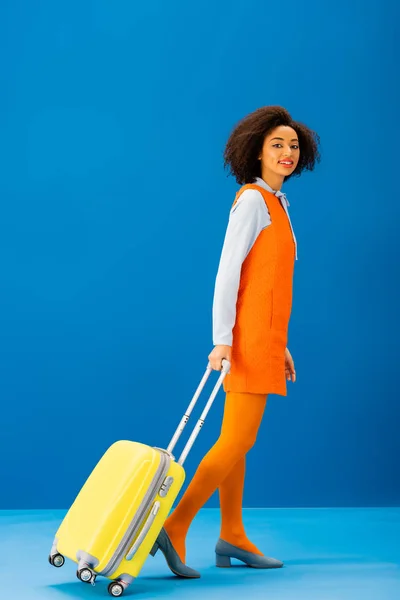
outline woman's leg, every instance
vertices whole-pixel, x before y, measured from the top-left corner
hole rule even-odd
[[[165,528],[171,541],[181,560],[185,563],[185,538],[190,525],[194,517],[211,496],[235,465],[251,448],[255,442],[266,404],[266,395],[228,392],[226,396],[223,420],[219,439],[202,460],[194,476],[181,500],[176,508],[165,523]],[[238,482],[239,489],[242,483]]]
[[[246,551],[262,555],[262,554],[254,544],[248,540],[243,523],[242,506],[246,459],[244,456],[233,468],[228,475],[219,486],[219,492],[221,512],[221,529],[220,538],[225,541]]]

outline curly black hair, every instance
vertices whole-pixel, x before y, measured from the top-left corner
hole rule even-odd
[[[229,168],[229,172],[236,178],[237,183],[241,185],[254,182],[256,177],[261,177],[261,163],[258,158],[262,150],[265,137],[274,129],[279,126],[290,126],[296,131],[299,140],[300,154],[299,162],[294,172],[286,177],[285,181],[294,176],[299,176],[303,170],[313,171],[316,162],[320,162],[320,154],[318,148],[320,141],[319,135],[303,124],[293,120],[289,112],[281,106],[265,106],[249,114],[236,125],[229,138],[224,151],[224,167]]]

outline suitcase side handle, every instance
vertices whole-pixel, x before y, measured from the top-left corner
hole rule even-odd
[[[154,521],[159,510],[161,505],[158,500],[153,506],[143,527],[139,535],[131,548],[126,556],[126,560],[130,561],[136,553],[142,543]]]
[[[230,372],[231,364],[228,360],[224,359],[222,362],[222,371],[205,407],[177,463],[182,466],[195,441],[217,394],[226,376]],[[190,417],[192,411],[197,402],[212,371],[213,370],[210,363],[208,363],[205,373],[190,403],[175,432],[167,449],[168,452],[171,453],[182,433]]]

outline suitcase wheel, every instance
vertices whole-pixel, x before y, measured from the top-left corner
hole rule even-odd
[[[96,577],[95,573],[90,569],[86,567],[81,569],[77,570],[77,575],[78,579],[85,583],[89,583],[93,585],[95,585],[95,581]]]
[[[58,553],[54,555],[50,555],[48,559],[49,559],[49,563],[53,566],[59,568],[63,566],[65,562],[65,558],[60,554]]]
[[[108,591],[111,596],[116,597],[122,596],[122,595],[124,591],[124,586],[120,583],[118,581],[114,581],[113,583],[112,581],[108,587]]]

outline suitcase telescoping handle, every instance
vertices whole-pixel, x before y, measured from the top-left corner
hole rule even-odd
[[[176,461],[182,466],[195,441],[208,413],[219,390],[227,374],[229,373],[231,365],[229,361],[225,359],[222,362],[222,371],[205,407],[178,461]],[[182,433],[188,421],[192,411],[213,369],[212,368],[210,363],[208,363],[206,371],[190,403],[175,432],[167,449],[168,452],[171,453]]]

